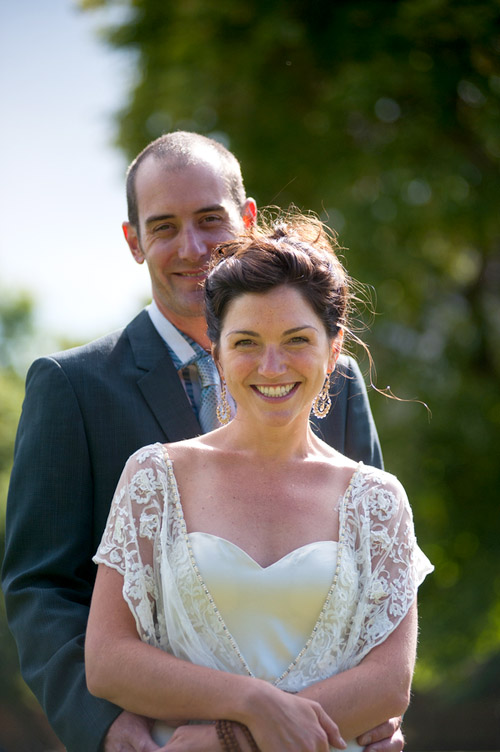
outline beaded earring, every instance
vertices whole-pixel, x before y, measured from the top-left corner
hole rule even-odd
[[[320,419],[326,417],[331,407],[331,399],[329,394],[331,373],[328,373],[326,377],[325,381],[321,390],[312,403],[312,411],[315,416]]]
[[[231,418],[231,409],[227,398],[226,385],[224,380],[221,376],[221,387],[220,396],[217,402],[216,411],[217,419],[221,425],[226,425],[230,422]]]

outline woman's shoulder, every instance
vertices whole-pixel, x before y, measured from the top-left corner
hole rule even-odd
[[[173,461],[180,462],[196,461],[198,458],[207,457],[214,449],[205,441],[203,436],[199,436],[192,438],[176,442],[172,442],[161,445],[163,453]]]
[[[165,450],[166,445],[159,442],[143,446],[129,456],[123,470],[120,485],[124,482],[130,483],[136,479],[136,476],[144,478],[145,474],[152,477],[166,474],[168,469],[168,455]]]
[[[365,481],[371,484],[396,488],[402,488],[402,485],[397,476],[385,470],[383,470],[375,466],[365,464],[364,462],[360,461],[357,465],[358,471]]]
[[[353,478],[352,489],[352,496],[353,502],[362,507],[373,515],[387,514],[391,516],[399,514],[405,509],[409,508],[409,502],[403,485],[395,475],[385,470],[360,462]]]
[[[128,458],[127,463],[128,466],[146,466],[154,462],[161,460],[165,457],[165,449],[166,445],[160,442],[156,442],[151,444],[145,445],[139,448]]]
[[[160,449],[165,461],[175,475],[176,481],[185,480],[206,471],[210,464],[218,453],[217,449],[213,446],[204,441],[204,436],[160,445]]]

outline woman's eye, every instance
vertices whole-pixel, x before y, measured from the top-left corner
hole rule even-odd
[[[254,344],[253,340],[247,339],[241,339],[243,340],[238,340],[235,344],[236,347],[248,347],[253,345]]]
[[[290,343],[293,344],[301,344],[306,343],[309,341],[307,337],[300,336],[296,336],[296,337],[291,338]]]

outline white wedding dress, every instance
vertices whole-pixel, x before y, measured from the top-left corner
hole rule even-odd
[[[398,625],[415,599],[417,587],[433,568],[415,541],[411,510],[401,484],[390,474],[359,464],[340,502],[339,541],[320,541],[303,546],[264,569],[238,546],[220,537],[201,532],[188,533],[172,465],[163,445],[155,444],[137,451],[127,462],[116,492],[104,534],[94,561],[113,567],[124,576],[123,594],[135,618],[139,635],[145,641],[190,662],[221,670],[262,678],[285,690],[296,691],[356,665]],[[154,732],[158,743],[165,744],[173,730],[157,722]],[[360,748],[353,742],[348,750]]]

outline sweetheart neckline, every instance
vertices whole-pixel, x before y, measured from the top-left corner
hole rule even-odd
[[[160,442],[156,442],[155,446],[160,447],[162,458],[166,467],[170,466],[172,471],[172,478],[175,489],[176,499],[180,514],[179,516],[187,536],[191,534],[187,529],[183,506],[177,481],[173,468],[174,464],[168,453],[166,446]],[[342,514],[345,501],[356,481],[364,464],[362,461],[358,461],[356,466],[343,493],[340,495],[338,507],[339,511],[339,540],[342,533]],[[278,562],[273,562],[270,566]],[[196,532],[204,532],[202,531],[193,531]],[[247,554],[251,559],[251,555]],[[265,569],[268,567],[260,567]],[[261,566],[257,561],[256,563]],[[237,544],[232,544],[236,546]],[[276,560],[280,561],[281,559]]]
[[[199,535],[206,536],[213,539],[219,540],[235,549],[260,569],[258,570],[266,571],[277,565],[278,565],[288,558],[304,549],[311,548],[320,544],[331,544],[335,547],[338,547],[338,541],[328,540],[314,541],[304,544],[289,552],[267,566],[263,566],[257,561],[246,551],[237,544],[230,540],[221,536],[203,531],[194,531],[192,532],[186,533],[191,540],[193,535]]]
[[[199,570],[192,548],[187,528],[179,490],[173,467],[173,463],[168,454],[166,446],[157,441],[154,446],[159,447],[163,464],[174,495],[173,503],[177,516],[177,521],[181,527],[188,555],[191,561],[192,569],[200,584],[207,600],[211,606],[223,632],[229,640],[233,650],[238,657],[241,665],[247,675],[252,677],[254,675],[240,650],[236,641],[230,632]],[[343,544],[343,532],[345,507],[359,476],[361,475],[364,462],[360,461],[352,474],[348,485],[339,500],[339,537],[337,563],[332,582],[314,626],[305,644],[295,658],[281,675],[272,684],[278,686],[301,660],[314,640],[326,613],[337,584],[341,563]]]

